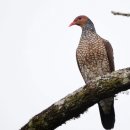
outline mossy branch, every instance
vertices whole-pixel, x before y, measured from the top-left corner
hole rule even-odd
[[[96,103],[97,103],[102,99],[113,96],[118,93],[122,91],[124,91],[130,88],[130,68],[126,68],[126,69],[119,70],[101,77],[97,77],[96,79],[89,82],[88,83],[88,84],[83,87],[80,88],[72,93],[68,95],[64,98],[53,104],[48,108],[40,113],[36,115],[24,126],[19,130],[53,130],[70,119],[79,117],[80,115],[81,114],[87,110],[85,109],[87,109]]]

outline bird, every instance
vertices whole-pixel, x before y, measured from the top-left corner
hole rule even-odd
[[[80,26],[82,30],[81,36],[80,39],[78,46],[76,50],[76,57],[78,66],[82,76],[86,84],[91,80],[99,76],[102,76],[106,74],[110,73],[115,70],[113,51],[113,50],[112,46],[108,40],[106,40],[98,35],[95,29],[95,27],[93,23],[88,17],[84,15],[79,15],[81,16],[77,16],[69,26],[70,27],[74,25]],[[114,97],[110,97],[99,101],[98,103],[99,111],[101,119],[102,124],[105,130],[111,130],[113,127],[114,129],[115,119],[114,100]]]

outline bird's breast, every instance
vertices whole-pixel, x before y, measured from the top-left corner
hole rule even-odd
[[[85,61],[86,65],[87,63],[90,64],[94,63],[94,62],[98,61],[98,62],[103,60],[106,56],[106,53],[104,44],[100,43],[84,43],[84,44],[82,43],[80,44],[79,45],[77,49],[77,58],[82,59],[84,63]]]
[[[82,77],[85,77],[84,79],[86,79],[86,77],[89,79],[95,78],[96,77],[100,75],[107,74],[105,73],[109,72],[109,66],[106,50],[104,45],[102,41],[100,40],[94,41],[90,41],[92,42],[85,40],[87,41],[81,41],[78,47],[76,52],[77,58],[78,63],[80,68],[81,74],[85,76]]]

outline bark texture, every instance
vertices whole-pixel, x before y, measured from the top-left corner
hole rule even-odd
[[[53,104],[45,110],[44,110],[40,113],[36,115],[24,126],[19,130],[53,130],[70,119],[78,117],[90,107],[96,103],[97,103],[102,99],[113,96],[118,93],[122,91],[128,90],[130,87],[130,68],[126,68],[126,69],[119,70],[114,72],[110,74],[105,75],[101,77],[97,77],[95,80],[91,80],[88,84],[82,87],[70,94],[65,97],[57,102]]]

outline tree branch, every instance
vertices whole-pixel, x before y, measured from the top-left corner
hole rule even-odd
[[[119,70],[101,77],[97,77],[96,79],[89,82],[88,83],[88,84],[83,87],[80,88],[72,93],[68,95],[64,98],[55,103],[45,110],[40,113],[36,115],[24,126],[19,130],[53,130],[70,119],[78,117],[90,107],[96,103],[97,103],[102,99],[113,96],[118,93],[125,90],[130,89],[130,68],[126,68],[126,69]]]
[[[130,17],[130,13],[124,13],[112,11],[110,12],[114,15],[118,15]]]

